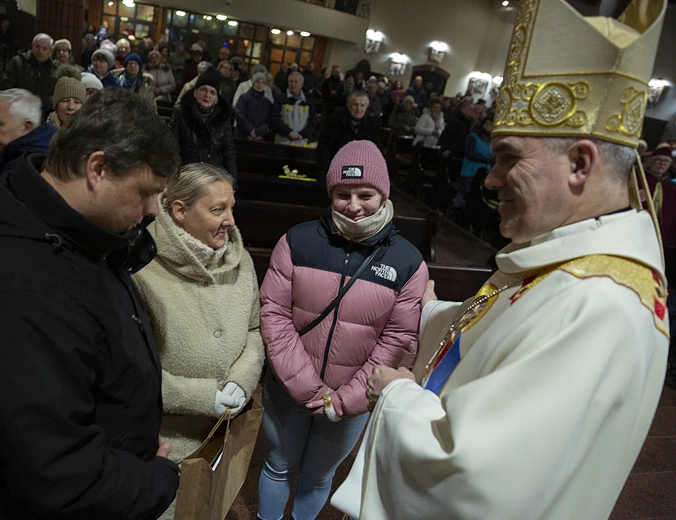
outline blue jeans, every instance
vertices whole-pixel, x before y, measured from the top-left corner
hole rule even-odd
[[[293,505],[292,516],[295,520],[313,520],[327,501],[335,471],[355,446],[370,414],[350,418],[344,417],[337,423],[330,422],[325,416],[310,416],[305,408],[292,400],[281,383],[276,380],[268,369],[263,394],[264,413],[262,424],[266,442],[265,460],[259,483],[259,502],[258,517],[263,520],[281,520],[289,498],[291,480],[295,471],[300,469],[300,476]]]

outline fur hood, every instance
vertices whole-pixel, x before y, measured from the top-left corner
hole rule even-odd
[[[197,109],[193,104],[195,87],[186,93],[181,100],[180,109],[183,116],[188,125],[194,128],[199,122],[197,115]],[[210,125],[220,125],[226,120],[230,118],[232,110],[229,104],[226,100],[219,96],[216,103],[216,108],[207,122]]]
[[[141,88],[147,88],[149,87],[154,88],[154,77],[149,73],[142,71],[142,77]],[[115,69],[111,71],[114,76],[121,80],[121,75],[125,72],[126,68],[122,68],[118,69]]]

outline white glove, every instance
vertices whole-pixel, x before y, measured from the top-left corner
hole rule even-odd
[[[223,390],[218,390],[216,393],[214,411],[215,415],[219,417],[224,413],[227,407],[231,408],[231,415],[233,417],[239,413],[246,404],[246,398],[245,393],[241,387],[233,382],[227,382]]]

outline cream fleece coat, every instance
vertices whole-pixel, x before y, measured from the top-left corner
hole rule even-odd
[[[179,230],[165,211],[161,208],[158,219],[148,227],[157,244],[158,254],[151,264],[133,277],[151,317],[162,364],[162,392],[164,404],[164,415],[161,433],[163,439],[172,442],[171,460],[179,462],[198,447],[213,425],[215,395],[229,380],[238,383],[249,399],[258,382],[265,355],[264,346],[259,330],[259,306],[258,285],[252,259],[244,248],[240,233],[236,227],[229,229],[227,253],[221,261],[206,268],[178,234]]]

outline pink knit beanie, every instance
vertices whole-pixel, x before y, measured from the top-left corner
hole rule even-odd
[[[385,199],[389,199],[390,187],[390,181],[387,167],[384,157],[378,148],[373,142],[366,140],[350,141],[338,151],[332,161],[326,178],[328,194],[331,198],[332,191],[337,185],[348,184],[363,184],[370,185],[381,193]]]

